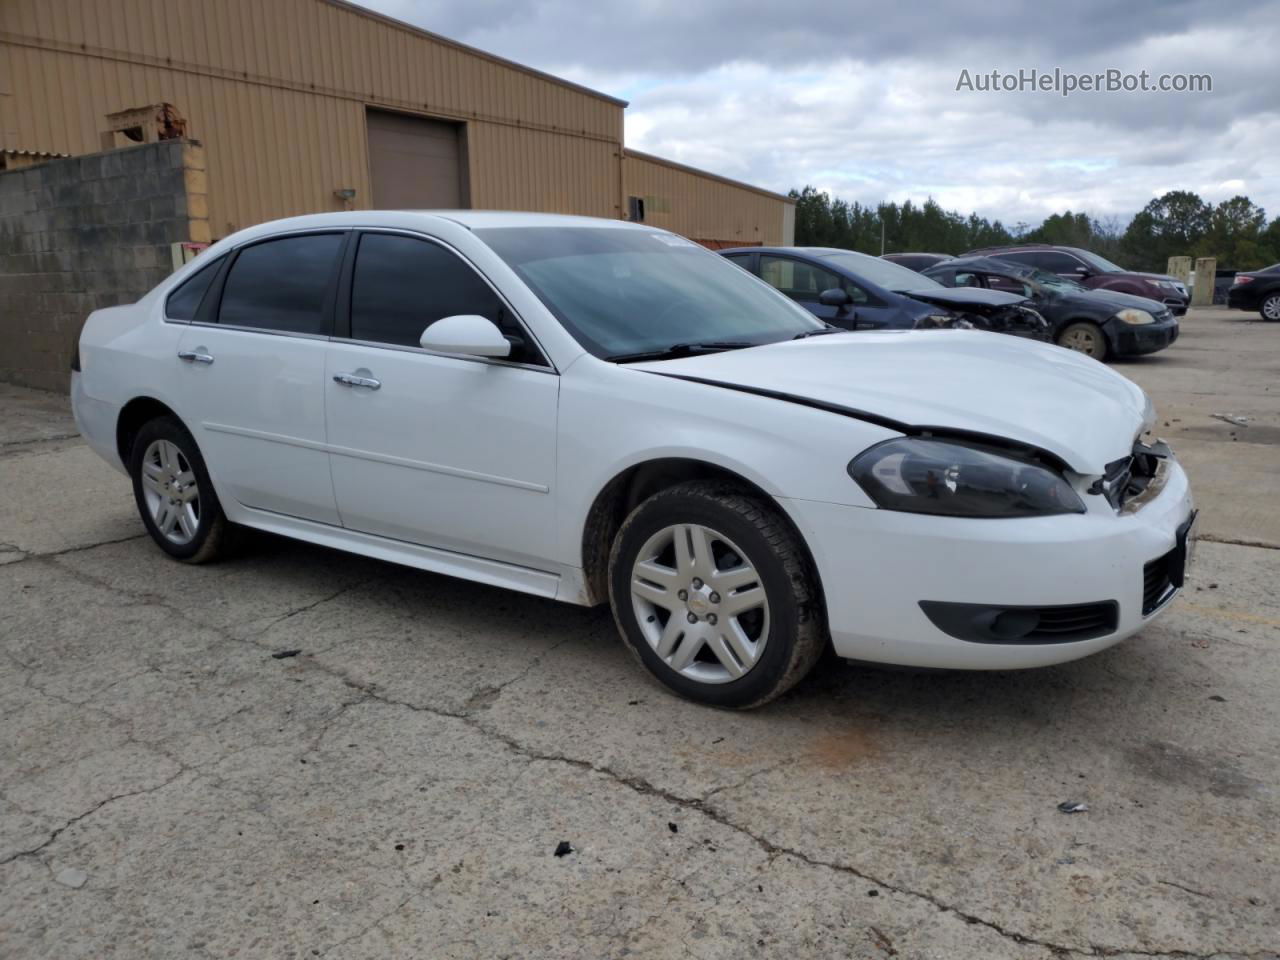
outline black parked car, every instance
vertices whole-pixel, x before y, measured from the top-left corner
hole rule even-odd
[[[1237,272],[1227,296],[1227,305],[1235,309],[1258,310],[1263,319],[1269,321],[1280,321],[1280,262],[1258,271]]]
[[[966,326],[1047,340],[1047,325],[1021,294],[979,289],[951,289],[914,271],[879,258],[841,249],[809,247],[754,247],[723,250],[722,255],[779,289],[824,321],[849,330]]]
[[[990,257],[963,257],[944,262],[926,271],[926,275],[952,287],[963,288],[971,287],[1020,293],[1030,298],[1036,309],[1049,322],[1054,342],[1102,360],[1108,357],[1152,353],[1165,348],[1176,340],[1179,330],[1178,322],[1168,307],[1161,302],[1108,290],[1088,289],[1059,275],[1000,258]]]
[[[924,253],[895,253],[891,254],[882,254],[881,259],[898,264],[914,271],[921,272],[938,263],[953,258],[952,254]]]

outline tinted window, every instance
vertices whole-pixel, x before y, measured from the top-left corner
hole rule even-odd
[[[760,275],[768,283],[794,299],[804,301],[815,301],[822,292],[829,289],[844,289],[844,284],[839,276],[831,272],[804,262],[775,256],[762,255],[760,259]]]
[[[259,243],[242,250],[232,265],[224,286],[219,315],[219,323],[289,332],[327,335],[324,301],[343,239],[343,234],[318,234],[290,237]]]
[[[734,255],[726,255],[726,259],[745,269],[750,270],[750,266],[751,254],[736,254]]]
[[[219,258],[205,266],[177,287],[169,296],[166,302],[165,315],[172,320],[190,321],[194,319],[201,302],[220,266],[223,258]]]
[[[1029,266],[1039,266],[1041,254],[1033,252],[1000,252],[996,254],[1000,259],[1009,260],[1021,264]]]
[[[1084,265],[1079,259],[1067,254],[1052,251],[1038,253],[1036,265],[1047,271],[1064,274],[1074,274]]]
[[[404,236],[370,233],[361,238],[352,278],[351,335],[353,339],[382,343],[418,347],[423,330],[440,318],[462,314],[482,315],[494,322],[504,333],[526,341],[527,351],[513,353],[510,358],[522,362],[541,362],[516,321],[487,283],[461,258],[438,244]]]

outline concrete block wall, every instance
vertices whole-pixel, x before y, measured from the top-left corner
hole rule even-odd
[[[69,381],[69,365],[84,320],[94,309],[135,301],[172,272],[171,245],[176,242],[209,242],[203,148],[197,141],[173,140],[46,162],[21,169],[0,172],[0,381],[45,389],[66,391]]]

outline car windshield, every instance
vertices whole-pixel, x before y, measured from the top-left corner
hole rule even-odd
[[[524,227],[478,229],[475,234],[511,267],[582,346],[597,357],[607,358],[664,351],[679,345],[713,344],[750,346],[781,341],[825,327],[821,321],[738,266],[696,244],[669,233],[607,227]]]
[[[891,291],[898,292],[942,288],[942,284],[915,271],[886,260],[850,252],[838,252],[822,255],[824,259],[849,271],[864,280]]]
[[[1081,291],[1087,289],[1080,284],[1058,274],[1038,269],[1033,269],[1028,273],[1022,274],[1018,279],[1027,280],[1040,286],[1058,290]]]
[[[1115,273],[1126,272],[1123,268],[1098,255],[1085,250],[1081,250],[1077,253],[1095,269],[1101,272],[1108,273]]]

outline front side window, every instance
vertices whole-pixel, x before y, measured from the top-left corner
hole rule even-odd
[[[292,333],[329,335],[324,307],[326,294],[336,266],[343,239],[343,234],[311,234],[281,238],[255,244],[242,250],[231,267],[225,283],[218,318],[220,323]]]
[[[212,282],[222,261],[220,257],[206,265],[178,286],[168,297],[166,302],[165,315],[172,320],[189,322],[194,320],[201,303]]]
[[[793,299],[800,301],[816,301],[821,293],[830,289],[844,289],[844,284],[838,275],[805,262],[777,256],[762,255],[760,259],[760,275],[765,281]]]
[[[785,340],[823,326],[811,314],[770,288],[749,278],[723,257],[682,238],[667,233],[623,227],[511,227],[477,229],[475,235],[504,260],[578,342],[596,357],[613,357],[667,349],[679,344],[726,341],[748,346]]]
[[[463,314],[480,315],[494,322],[505,335],[518,338],[525,345],[516,347],[509,359],[520,362],[543,362],[503,302],[473,268],[450,250],[430,241],[400,235],[370,233],[362,236],[355,260],[351,294],[351,338],[370,342],[417,347],[425,328],[445,317]]]

